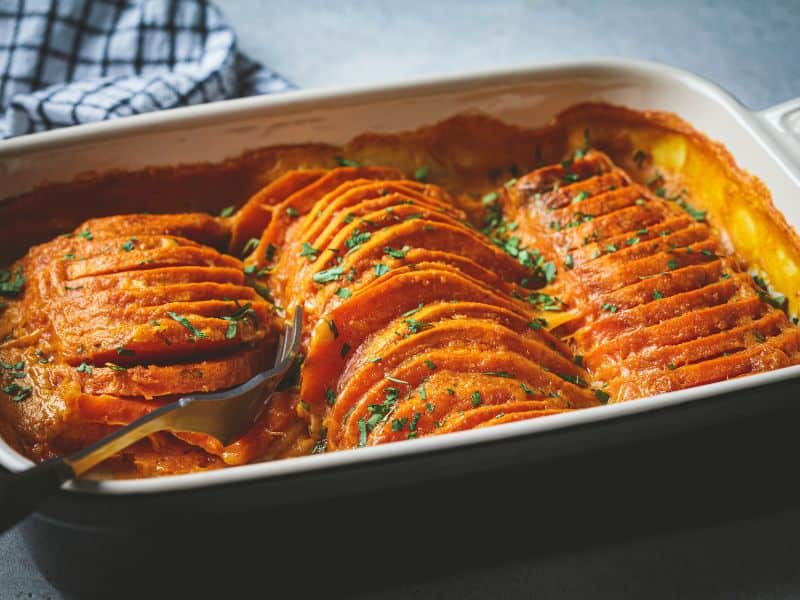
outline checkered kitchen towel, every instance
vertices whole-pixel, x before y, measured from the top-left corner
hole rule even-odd
[[[217,8],[205,0],[0,0],[0,139],[53,128],[235,97],[283,91],[295,87],[274,72],[248,59],[237,50],[236,36]]]

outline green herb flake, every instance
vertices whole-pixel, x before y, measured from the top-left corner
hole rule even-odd
[[[358,421],[358,425],[359,437],[358,446],[362,447],[366,446],[367,440],[367,428],[365,420],[361,417]]]
[[[668,369],[673,370],[674,370],[678,367],[673,363],[671,362],[667,364]]]
[[[637,166],[637,167],[641,169],[647,157],[646,153],[642,149],[637,149],[633,156],[633,159]]]
[[[309,262],[313,262],[317,257],[319,253],[319,250],[315,248],[308,242],[304,242],[299,256],[308,258]]]
[[[670,259],[667,263],[667,266],[669,270],[673,270],[677,269],[679,265],[678,264],[674,259]]]
[[[295,218],[299,216],[300,215],[299,211],[295,208],[290,206],[286,208],[286,212],[289,217],[291,218]]]
[[[628,239],[627,239],[625,243],[630,246],[637,244],[641,241],[639,237],[633,237]]]
[[[338,280],[343,274],[343,269],[340,265],[315,273],[312,278],[315,283],[322,284],[329,283]]]
[[[588,198],[589,197],[589,193],[587,191],[583,190],[584,191],[581,191],[572,198],[571,203],[571,204],[575,204],[580,202]]]
[[[545,318],[536,318],[528,323],[528,327],[533,330],[539,330],[547,326],[548,324]]]
[[[345,343],[344,343],[341,349],[340,354],[341,358],[345,358],[346,356],[349,352],[351,348],[349,344]]]
[[[4,269],[0,270],[0,295],[9,296],[17,296],[21,292],[26,280],[21,267],[17,267],[12,275],[9,271]]]
[[[16,403],[22,402],[32,394],[32,387],[21,386],[15,383],[6,385],[2,389],[3,392],[10,396],[11,400]]]
[[[385,274],[389,272],[389,267],[382,263],[376,263],[373,267],[374,272],[376,277],[380,277]]]
[[[393,432],[398,432],[403,430],[406,426],[408,422],[407,416],[402,418],[398,418],[392,419],[391,424],[391,428]]]
[[[326,388],[325,390],[326,402],[328,406],[332,406],[335,404],[336,398],[335,392],[330,388]]]
[[[121,245],[121,249],[126,252],[129,252],[135,249],[135,243],[137,240],[134,236],[127,241]]]
[[[328,319],[327,322],[329,329],[333,335],[334,339],[338,338],[339,334],[339,332],[335,322],[333,319]]]
[[[653,299],[656,300],[662,299],[664,297],[662,293],[658,290],[654,290],[652,294]]]
[[[434,370],[437,368],[435,363],[433,361],[425,359],[424,362],[428,369],[430,370]]]
[[[423,165],[416,170],[414,176],[415,180],[420,182],[424,182],[427,180],[429,169],[427,165]]]
[[[573,269],[574,265],[574,263],[573,258],[571,254],[567,254],[565,258],[564,263],[565,268],[569,269]]]
[[[601,310],[606,311],[604,312],[616,313],[619,309],[619,308],[616,304],[605,303],[601,305]]]
[[[384,253],[395,259],[401,259],[405,258],[407,253],[411,249],[407,245],[400,249],[394,249],[390,247],[384,247]]]
[[[243,257],[247,256],[257,248],[259,244],[260,240],[257,238],[250,238],[246,243],[242,250],[241,255]],[[270,258],[267,259],[270,260]]]
[[[93,236],[89,229],[85,228],[84,230],[79,233],[80,237],[81,237],[89,241],[93,240]]]
[[[413,416],[409,425],[409,431],[413,432],[416,431],[417,426],[418,422],[421,417],[421,413],[420,412],[416,412]]]
[[[195,340],[196,339],[206,338],[207,336],[204,332],[200,331],[191,324],[188,319],[171,311],[167,311],[167,315],[172,319],[177,322],[189,331]]]
[[[352,167],[356,168],[362,166],[358,162],[351,160],[341,156],[336,156],[335,159],[338,165],[344,167]]]
[[[481,200],[482,204],[487,205],[491,204],[495,202],[499,199],[499,194],[496,192],[491,192],[483,196]]]
[[[480,392],[476,390],[471,395],[472,406],[476,408],[482,404],[482,398]]]
[[[507,372],[501,371],[487,371],[482,373],[484,375],[497,377],[504,378],[514,378],[513,374]]]
[[[352,296],[352,292],[347,288],[341,288],[341,287],[336,290],[335,295],[344,299],[348,299]]]
[[[607,404],[610,397],[608,393],[602,390],[598,389],[594,389],[593,392],[597,400],[602,404]]]
[[[220,211],[219,216],[223,218],[226,218],[231,216],[235,211],[236,210],[234,205],[230,205],[230,206],[224,208]]]
[[[82,362],[77,368],[76,366],[76,371],[88,374],[92,374],[93,370],[93,367],[85,362]]]

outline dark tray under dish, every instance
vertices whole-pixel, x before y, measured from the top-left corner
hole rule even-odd
[[[416,579],[456,569],[511,560],[522,554],[552,553],[778,507],[800,502],[793,480],[796,423],[800,417],[800,380],[789,381],[587,426],[454,450],[274,479],[158,495],[96,496],[63,492],[23,525],[23,536],[39,568],[56,587],[79,596],[176,592],[247,589],[257,591],[295,589],[299,597],[350,597],[353,593],[393,584],[391,578],[412,570]]]

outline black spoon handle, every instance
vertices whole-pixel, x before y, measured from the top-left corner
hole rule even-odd
[[[58,458],[46,461],[24,471],[3,476],[0,480],[0,533],[7,531],[34,511],[42,503],[57,492],[60,488],[62,483],[75,476],[72,467],[62,459]]]

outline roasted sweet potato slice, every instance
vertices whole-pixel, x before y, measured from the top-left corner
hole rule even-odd
[[[247,242],[252,238],[259,238],[270,222],[274,208],[290,196],[300,190],[309,186],[325,175],[326,171],[318,169],[289,171],[257,192],[230,218],[231,234],[229,252],[236,256],[240,256]]]
[[[537,316],[524,302],[497,294],[456,273],[431,269],[420,272],[410,272],[393,275],[391,271],[376,284],[354,296],[334,309],[313,330],[304,364],[301,391],[303,398],[310,403],[322,403],[325,398],[325,391],[341,370],[350,351],[358,348],[369,335],[384,328],[387,324],[400,315],[419,306],[440,301],[460,301],[490,303],[533,319]],[[338,335],[334,336],[326,321],[333,319],[338,326]]]

